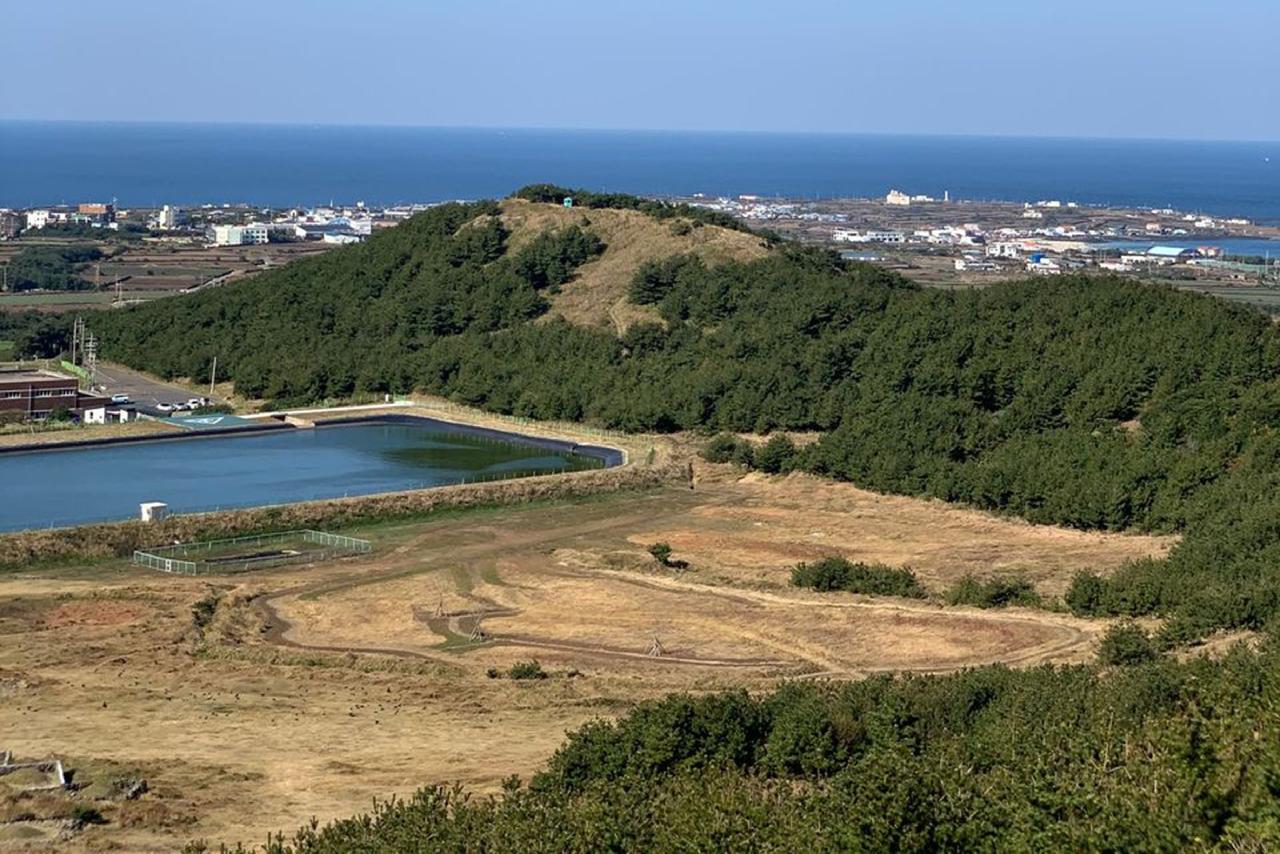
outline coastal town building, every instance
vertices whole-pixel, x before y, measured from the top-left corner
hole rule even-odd
[[[1151,248],[1147,251],[1147,257],[1160,263],[1173,263],[1190,260],[1199,257],[1200,253],[1194,248],[1158,245]]]
[[[25,223],[25,216],[18,212],[3,209],[0,213],[0,239],[11,239],[17,236],[22,229]]]
[[[251,224],[249,225],[213,225],[208,231],[208,238],[213,245],[218,246],[251,245],[268,243],[270,238],[269,229],[266,225]]]
[[[178,226],[180,211],[176,208],[169,205],[165,205],[156,213],[155,222],[155,227],[160,230],[173,230]]]
[[[94,419],[105,416],[105,410],[109,402],[107,398],[82,392],[75,377],[41,369],[0,368],[0,419],[41,420],[60,410],[76,417]]]
[[[900,244],[906,242],[906,236],[904,232],[895,230],[869,230],[865,231],[837,230],[833,233],[833,239],[839,242]]]
[[[911,203],[911,197],[907,194],[895,189],[891,189],[886,196],[884,204],[896,206],[909,206]]]
[[[77,207],[73,221],[82,222],[88,224],[106,225],[115,221],[115,208],[114,203],[81,203]]]

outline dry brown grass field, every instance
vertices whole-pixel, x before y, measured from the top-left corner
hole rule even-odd
[[[0,575],[0,746],[21,758],[61,757],[73,771],[80,793],[30,796],[0,790],[0,849],[169,851],[191,840],[260,842],[268,831],[366,810],[372,798],[408,794],[424,784],[456,780],[478,792],[493,791],[508,774],[529,775],[556,749],[569,729],[672,691],[767,687],[787,678],[855,677],[884,670],[941,671],[990,662],[1024,665],[1089,659],[1104,625],[1047,611],[947,608],[931,602],[815,593],[787,586],[794,562],[833,553],[912,567],[933,591],[961,576],[1017,569],[1052,595],[1080,567],[1108,569],[1130,558],[1167,551],[1168,538],[1084,533],[1036,526],[926,501],[887,497],[806,477],[769,478],[700,465],[695,490],[680,487],[434,516],[349,529],[376,544],[370,557],[232,576],[176,578],[113,561],[24,570]],[[107,821],[67,835],[63,823],[76,803],[91,803]],[[689,569],[677,571],[657,566],[646,547],[665,539]],[[517,682],[504,676],[511,664],[536,658],[551,676]],[[135,780],[146,779],[148,791],[131,800],[124,794]]]
[[[140,421],[128,423],[69,427],[62,429],[25,430],[15,427],[0,433],[0,447],[9,447],[23,445],[52,445],[76,442],[132,437],[180,434],[182,429],[161,421]]]

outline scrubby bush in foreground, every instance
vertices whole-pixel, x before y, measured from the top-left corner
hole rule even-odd
[[[1280,843],[1280,742],[1268,735],[1280,729],[1280,659],[1273,641],[1257,652],[1235,649],[1220,663],[1156,661],[1142,667],[1105,670],[1082,666],[1015,671],[995,666],[944,677],[885,677],[832,685],[790,684],[757,699],[741,692],[695,697],[680,695],[640,706],[615,722],[594,722],[577,731],[527,787],[511,784],[497,797],[468,797],[456,788],[426,788],[410,800],[381,804],[369,815],[303,831],[267,846],[272,854],[365,851],[780,851],[889,850],[913,852],[948,850],[1085,851],[1268,850]]]

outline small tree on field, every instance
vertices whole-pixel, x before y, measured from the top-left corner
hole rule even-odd
[[[670,559],[673,551],[670,545],[665,542],[659,542],[649,546],[649,552],[660,565],[666,567],[670,566]]]
[[[1158,650],[1148,634],[1138,625],[1126,622],[1114,626],[1108,630],[1100,646],[1098,657],[1101,663],[1111,665],[1133,665],[1153,660],[1158,657]]]
[[[508,672],[508,677],[513,680],[540,680],[547,679],[549,674],[542,668],[539,662],[535,659],[527,662],[518,662],[511,667]]]
[[[774,435],[764,446],[754,451],[753,460],[755,467],[766,473],[774,474],[790,471],[794,466],[796,451],[794,444],[786,435]]]

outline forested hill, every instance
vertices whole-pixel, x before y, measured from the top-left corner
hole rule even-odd
[[[577,193],[582,215],[514,241],[509,207],[486,203],[435,207],[363,244],[290,265],[246,283],[103,315],[97,329],[107,356],[167,376],[206,376],[213,358],[242,392],[292,404],[362,392],[425,390],[502,412],[538,418],[588,420],[629,430],[818,430],[825,436],[801,453],[776,454],[771,469],[803,468],[885,491],[928,495],[1083,528],[1185,530],[1184,542],[1167,562],[1133,565],[1109,581],[1086,576],[1073,590],[1072,607],[1086,613],[1175,614],[1168,632],[1187,637],[1217,626],[1261,626],[1280,606],[1274,567],[1280,560],[1280,395],[1277,333],[1263,316],[1205,297],[1115,279],[1066,277],[952,292],[923,289],[878,268],[843,262],[831,253],[782,244],[749,260],[705,260],[695,252],[647,259],[631,273],[628,304],[652,319],[616,329],[546,318],[550,306],[606,258],[610,248],[592,226],[592,215],[620,208],[675,232],[724,228],[699,212],[619,197]],[[521,193],[529,212],[559,191],[533,187]]]
[[[875,679],[847,685],[784,687],[771,696],[674,697],[578,732],[528,787],[510,786],[499,800],[471,800],[442,789],[267,846],[269,851],[529,850],[1265,850],[1280,843],[1279,664],[1275,637],[1280,618],[1280,340],[1262,315],[1205,297],[1105,277],[1036,280],[956,293],[922,289],[896,275],[783,243],[766,250],[709,216],[636,199],[577,193],[581,215],[551,208],[563,191],[538,186],[514,202],[440,206],[360,245],[297,263],[247,283],[102,315],[98,331],[108,356],[165,375],[204,376],[214,356],[245,393],[291,402],[368,392],[427,390],[490,409],[540,418],[583,419],[632,430],[821,431],[822,440],[799,451],[781,437],[745,454],[728,436],[711,444],[770,472],[801,468],[885,491],[928,495],[1083,528],[1139,527],[1184,533],[1170,557],[1127,565],[1108,578],[1081,572],[1065,599],[1078,615],[1162,615],[1157,643],[1166,650],[1226,627],[1268,634],[1259,652],[1236,651],[1223,662],[1158,660],[1117,672],[1085,667],[1014,672],[995,667],[944,678]],[[650,247],[654,257],[629,256],[625,288],[601,273],[623,244]],[[713,242],[743,252],[709,255],[697,231],[721,229]],[[669,237],[693,241],[673,255]]]

